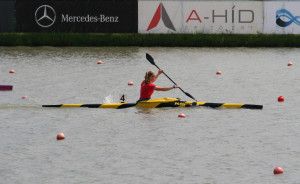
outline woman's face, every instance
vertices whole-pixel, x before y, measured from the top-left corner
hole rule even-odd
[[[150,82],[153,83],[155,80],[155,76],[153,74],[150,78]]]

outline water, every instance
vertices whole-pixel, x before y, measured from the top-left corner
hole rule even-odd
[[[0,92],[0,173],[1,183],[106,183],[110,184],[125,183],[131,184],[166,183],[190,184],[197,183],[211,184],[268,183],[279,183],[300,184],[300,143],[299,86],[300,74],[298,64],[300,57],[299,48],[151,48],[104,48],[0,47],[0,83],[14,85],[13,92]],[[217,110],[208,108],[160,109],[152,109],[146,110],[134,108],[124,109],[53,109],[41,108],[41,104],[80,103],[101,103],[106,100],[118,101],[119,97],[125,93],[128,102],[135,102],[139,95],[139,84],[147,70],[157,70],[145,60],[145,52],[150,53],[161,68],[186,91],[202,101],[215,102],[239,102],[265,105],[263,110]],[[178,89],[167,92],[156,92],[153,97],[177,97],[188,100]],[[161,76],[155,84],[163,86],[172,86],[167,77]],[[284,175],[274,176],[272,172],[275,166],[282,166],[285,170]],[[64,132],[66,139],[62,141],[56,141],[57,132]],[[284,103],[278,103],[276,98],[282,94],[286,99]],[[188,116],[184,119],[180,119],[176,116],[182,112]],[[286,66],[290,59],[295,63],[291,68]],[[98,59],[104,60],[105,64],[96,65]],[[127,86],[127,81],[134,81],[135,86]],[[214,75],[217,70],[223,71],[221,76]],[[15,69],[15,74],[8,74],[9,69]],[[28,95],[27,99],[20,98]]]

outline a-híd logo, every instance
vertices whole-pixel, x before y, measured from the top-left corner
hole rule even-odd
[[[164,6],[162,3],[160,3],[153,16],[152,19],[149,24],[147,30],[148,31],[156,27],[161,19],[162,19],[163,22],[166,27],[174,31],[176,31],[174,26]]]

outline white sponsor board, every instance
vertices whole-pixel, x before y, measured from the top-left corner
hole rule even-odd
[[[269,2],[264,2],[264,29],[263,33],[280,34],[299,34],[300,32],[300,1],[267,1]]]
[[[141,33],[209,33],[246,34],[253,34],[262,33],[263,29],[263,2],[255,1],[191,1],[158,1],[140,0],[138,4],[138,32]]]

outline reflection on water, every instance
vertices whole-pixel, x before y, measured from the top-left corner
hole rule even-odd
[[[0,109],[4,109],[2,110],[9,109],[13,110],[16,109],[40,109],[43,107],[40,105],[28,105],[12,104],[0,104]]]

